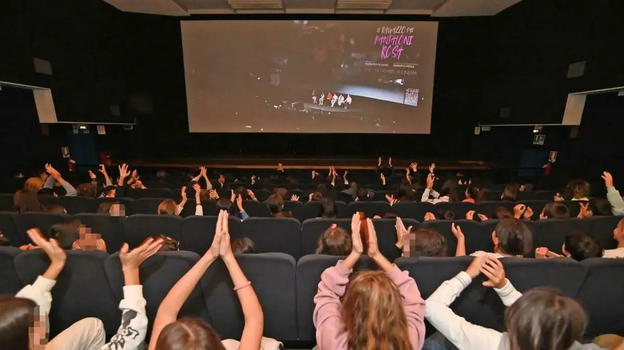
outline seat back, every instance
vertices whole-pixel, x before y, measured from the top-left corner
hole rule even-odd
[[[483,201],[475,204],[475,209],[477,213],[484,214],[490,218],[496,218],[495,214],[497,209],[501,207],[507,208],[513,212],[513,208],[516,203],[508,201]]]
[[[434,212],[434,204],[427,202],[399,202],[392,206],[392,210],[396,211],[402,219],[409,218],[414,219],[419,221],[423,221],[424,215],[428,212]]]
[[[579,219],[548,219],[535,222],[534,239],[534,246],[537,247],[543,246],[549,248],[549,250],[562,254],[562,246],[567,235],[582,232],[589,234],[591,230],[591,225],[590,221]]]
[[[66,221],[66,220],[70,219],[70,216],[61,214],[33,212],[28,212],[26,213],[22,213],[16,216],[16,222],[19,234],[24,239],[22,244],[29,243],[30,240],[26,234],[26,231],[31,228],[39,228],[45,236],[48,234],[50,229],[54,224]]]
[[[134,214],[133,212],[132,212],[134,199],[130,198],[122,197],[110,198],[100,197],[95,200],[96,202],[96,213],[99,209],[100,204],[106,202],[117,202],[122,203],[125,211],[125,215],[128,216]]]
[[[147,303],[146,310],[150,325],[153,324],[159,305],[172,287],[188,270],[193,267],[200,257],[196,253],[185,251],[174,251],[170,252],[158,252],[140,265],[140,277],[144,295]],[[111,286],[113,294],[117,302],[123,298],[123,292],[124,278],[118,253],[114,253],[107,258],[104,265],[107,277]],[[185,303],[178,317],[189,316],[199,317],[209,320],[199,284],[191,294]]]
[[[138,198],[133,201],[131,205],[131,210],[132,214],[158,214],[158,207],[162,201],[166,200],[171,198],[159,197],[161,198]]]
[[[174,191],[168,188],[150,188],[146,189],[128,189],[127,195],[133,198],[155,198],[159,197],[164,198],[174,198]],[[176,192],[180,192],[177,189]]]
[[[97,212],[97,208],[98,204],[95,198],[79,196],[64,196],[59,198],[59,203],[67,210],[68,214],[87,213],[93,213]]]
[[[15,211],[13,199],[14,194],[10,193],[0,193],[0,211]]]
[[[377,237],[379,250],[384,256],[388,257],[395,256],[397,238],[396,229],[396,219],[374,219],[373,223]],[[411,219],[404,219],[403,222],[407,229],[411,225],[415,231],[421,225],[415,220]]]
[[[295,260],[290,256],[280,253],[267,253],[263,254],[241,254],[236,257],[247,278],[250,280],[263,308],[265,322],[264,335],[284,341],[297,340],[295,302]],[[242,311],[230,277],[224,265],[221,260],[217,260],[210,267],[201,280],[201,285],[206,307],[209,313],[212,325],[222,338],[229,338],[240,339],[244,323]]]
[[[302,202],[298,201],[285,201],[284,204],[284,209],[285,211],[289,211],[292,213],[293,217],[301,221],[304,221],[300,219],[298,215],[301,211],[304,205]]]
[[[275,252],[287,253],[297,259],[300,255],[300,224],[298,220],[291,218],[272,218],[252,217],[242,222],[242,236],[250,238],[255,244],[257,251],[262,253]]]
[[[87,317],[97,317],[103,321],[108,335],[114,334],[119,324],[120,316],[117,303],[113,295],[104,270],[104,260],[108,257],[107,253],[99,252],[67,251],[67,261],[63,270],[57,278],[57,282],[52,291],[53,302],[50,314],[50,322],[51,336],[55,335],[80,319]],[[49,260],[44,252],[36,250],[21,253],[15,257],[15,265],[18,276],[23,284],[31,284],[48,268]]]
[[[250,217],[271,217],[271,214],[267,206],[262,202],[250,200],[245,200],[243,204],[244,209]]]
[[[217,216],[190,216],[182,220],[181,233],[179,237],[181,250],[185,250],[192,251],[200,255],[203,255],[211,245],[214,237],[217,219]],[[233,240],[241,236],[241,221],[236,217],[230,216],[228,222],[230,235]]]
[[[124,234],[126,242],[130,245],[131,248],[139,245],[149,236],[159,234],[163,234],[180,241],[180,234],[182,226],[182,218],[171,215],[159,215],[137,214],[128,217],[124,222]]]
[[[434,205],[434,213],[440,213],[449,210],[453,211],[455,214],[455,219],[460,220],[465,218],[466,214],[469,210],[474,210],[476,206],[472,203],[464,202],[439,202]]]
[[[28,236],[23,232],[19,230],[16,225],[17,215],[19,215],[15,212],[0,211],[0,232],[9,240],[11,245],[16,247],[29,242]]]
[[[391,209],[390,205],[386,202],[382,201],[359,201],[355,202],[352,202],[347,205],[347,213],[348,217],[352,216],[356,212],[361,211],[365,213],[368,218],[372,218],[377,215],[383,217],[384,214]]]
[[[13,295],[21,289],[23,285],[16,273],[14,262],[16,256],[21,253],[21,250],[15,247],[9,246],[0,246],[0,282],[0,295]]]
[[[325,255],[313,255],[302,256],[297,262],[296,279],[296,289],[297,333],[300,340],[306,342],[315,340],[315,328],[313,324],[314,297],[318,290],[318,285],[320,281],[322,272],[326,269],[336,265],[337,261],[345,257]],[[362,257],[357,264],[354,270],[368,270],[375,269],[375,264],[366,257]]]
[[[293,209],[293,216],[301,222],[304,222],[305,220],[319,217],[320,211],[321,206],[319,201],[310,201]]]
[[[619,222],[620,220],[624,219],[624,217],[620,216],[597,216],[595,217],[584,219],[591,223],[590,234],[595,237],[599,240],[603,249],[612,249],[616,248],[618,244],[613,235],[613,231]]]
[[[104,241],[106,242],[107,251],[110,253],[118,251],[125,240],[123,223],[126,217],[109,216],[111,215],[103,214],[83,213],[81,214],[74,215],[74,218],[79,219],[81,223],[91,228],[93,233],[99,233]]]
[[[584,307],[587,313],[589,322],[586,331],[586,337],[593,337],[598,335],[611,333],[618,334],[624,334],[624,308],[621,307],[622,297],[624,294],[624,282],[620,277],[624,267],[624,259],[615,259],[593,258],[582,261],[581,264],[587,268],[587,277],[579,291],[578,298]]]

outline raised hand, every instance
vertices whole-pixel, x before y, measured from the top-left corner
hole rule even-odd
[[[601,176],[605,183],[605,185],[607,189],[613,187],[614,187],[614,183],[613,179],[612,174],[606,171],[604,171]]]
[[[514,217],[514,218],[519,219],[521,219],[523,216],[526,210],[527,206],[523,204],[518,204],[513,207]]]
[[[481,265],[480,272],[484,274],[488,279],[488,281],[483,282],[482,285],[488,287],[493,287],[499,289],[504,287],[507,282],[504,267],[500,260],[494,257],[488,255],[484,264]]]
[[[489,220],[488,216],[487,216],[484,214],[479,213],[478,215],[477,213],[478,218],[483,222]]]
[[[163,244],[163,239],[161,238],[155,239],[149,236],[143,243],[134,249],[130,250],[127,243],[123,244],[119,252],[119,258],[122,265],[122,269],[138,269],[145,260],[159,251]]]
[[[213,241],[210,247],[206,253],[212,256],[213,259],[219,257],[221,241],[224,235],[222,221],[223,223],[223,213],[228,212],[221,210],[218,215],[215,230]]]
[[[391,169],[392,167],[392,157],[389,157],[388,161],[388,165]]]
[[[124,163],[122,163],[122,164],[118,166],[119,173],[119,177],[121,178],[125,178],[129,176],[130,174],[128,171],[128,164]]]
[[[472,279],[476,278],[480,273],[482,265],[484,264],[487,259],[487,255],[482,255],[484,256],[480,256],[474,257],[474,258],[468,267],[465,271]]]
[[[372,258],[374,259],[381,254],[378,247],[378,242],[375,229],[371,219],[366,218],[366,224],[368,227],[368,248],[367,255]]]
[[[91,180],[93,181],[97,179],[97,177],[95,173],[92,172],[94,171],[88,170],[88,173]]]
[[[455,225],[454,221],[451,225],[451,230],[456,239],[461,240],[465,239],[465,236],[460,226],[459,225]]]
[[[98,171],[101,173],[106,176],[107,175],[107,171],[105,166],[103,165],[105,164],[99,164],[98,167]]]
[[[359,255],[363,254],[363,244],[360,233],[361,221],[358,213],[355,213],[352,217],[351,225],[352,239],[352,253],[355,253]]]
[[[380,177],[382,185],[386,185],[386,178],[384,174],[383,173],[382,171],[380,174]]]
[[[50,163],[46,163],[44,166],[45,169],[48,174],[56,179],[60,178],[61,176],[60,172],[55,169]]]
[[[186,191],[187,187],[186,186],[182,186],[180,191],[182,201],[186,202],[187,200],[187,195]]]
[[[397,216],[395,227],[396,229],[397,241],[395,245],[400,248],[401,248],[406,244],[409,239],[409,235],[413,227],[414,226],[410,226],[406,229],[404,224],[401,218]]]
[[[382,158],[380,155],[378,158],[377,166],[380,167],[381,167],[382,163]]]
[[[430,173],[434,173],[436,166],[436,164],[435,163],[431,163],[429,167],[429,171]]]
[[[229,232],[229,215],[227,211],[221,211],[222,218],[221,225],[221,230],[222,234],[219,249],[219,254],[224,260],[228,257],[233,256],[233,253],[231,247],[231,238]]]
[[[300,197],[298,195],[294,194],[292,194],[290,200],[293,201],[299,201]]]
[[[50,264],[47,270],[44,272],[43,277],[53,280],[56,279],[64,267],[67,259],[66,252],[60,247],[58,242],[54,239],[45,239],[39,228],[32,228],[26,231],[28,235],[35,245],[42,249],[48,256],[50,260]]]
[[[434,176],[433,172],[431,172],[427,175],[426,184],[426,185],[428,189],[432,189],[434,185]]]
[[[219,195],[217,191],[213,189],[209,191],[209,198],[213,200],[215,200],[219,199]]]
[[[230,202],[233,203],[235,202],[236,198],[236,192],[235,194],[234,190],[231,190]]]
[[[251,200],[258,201],[258,199],[256,197],[254,192],[250,189],[248,189],[247,192],[248,195]]]
[[[591,217],[593,216],[593,212],[590,208],[589,210],[589,204],[588,202],[584,203],[583,202],[579,202],[580,211],[577,217],[582,219],[584,218]]]
[[[466,220],[474,220],[474,216],[476,212],[475,210],[470,210],[466,212],[466,217],[465,215]]]
[[[239,194],[236,199],[236,204],[240,212],[244,212],[243,201],[242,195]]]

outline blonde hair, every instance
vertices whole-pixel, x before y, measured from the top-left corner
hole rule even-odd
[[[163,200],[158,206],[157,211],[158,215],[174,215],[176,214],[177,206],[176,202],[171,199],[166,199],[168,200]]]
[[[342,300],[342,316],[348,335],[348,350],[407,350],[412,349],[409,338],[407,320],[403,307],[402,298],[398,288],[386,273],[381,271],[367,271],[356,273],[348,284]]]
[[[352,243],[350,234],[342,228],[332,226],[325,231],[318,240],[317,248],[315,252],[317,254],[322,254],[342,256],[348,255],[352,248]]]
[[[24,191],[29,192],[37,192],[42,189],[44,184],[43,180],[39,177],[29,177],[25,182],[23,188]]]

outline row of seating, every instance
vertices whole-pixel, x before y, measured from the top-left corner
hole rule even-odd
[[[507,201],[485,201],[474,204],[465,202],[446,202],[434,204],[426,202],[399,202],[392,206],[386,201],[360,201],[348,203],[336,201],[337,216],[345,218],[350,217],[357,211],[364,211],[370,218],[376,215],[382,216],[388,212],[392,211],[404,218],[410,218],[422,221],[426,212],[440,213],[449,210],[454,212],[456,219],[464,218],[468,211],[472,210],[493,218],[498,207],[503,207],[511,210],[518,203]],[[112,199],[107,198],[71,197],[61,197],[41,196],[41,201],[47,205],[61,204],[69,214],[88,213],[96,213],[101,202],[119,201],[124,204],[127,215],[138,214],[156,214],[159,203],[169,198],[146,198],[134,199],[125,197]],[[299,201],[286,201],[284,205],[285,209],[291,211],[294,217],[301,221],[319,216],[321,208],[320,202],[314,201],[304,203]],[[268,207],[262,202],[257,201],[245,200],[243,204],[246,212],[253,217],[271,217]],[[526,200],[521,202],[531,207],[537,217],[548,201],[544,200]],[[202,203],[205,215],[216,215],[217,211],[216,201],[207,201]],[[180,216],[194,215],[196,204],[194,200],[188,200]],[[571,216],[575,217],[579,211],[578,202],[566,201],[565,204],[570,208]],[[13,203],[4,205],[0,210],[13,211]]]
[[[238,255],[238,260],[258,295],[265,314],[265,335],[284,341],[313,342],[316,331],[312,322],[313,300],[322,271],[335,264],[340,257],[320,255],[306,255],[297,262],[290,256],[279,253]],[[624,260],[606,259],[590,259],[580,263],[570,259],[552,259],[544,260],[509,258],[503,260],[508,277],[520,292],[538,286],[552,286],[560,289],[567,295],[578,299],[586,309],[590,321],[585,335],[590,336],[606,333],[624,333],[624,310],[621,299],[624,294],[624,281],[621,277]],[[74,322],[84,317],[93,316],[102,319],[109,335],[114,333],[120,322],[120,313],[116,308],[122,296],[123,275],[117,254],[94,252],[69,251],[66,266],[52,291],[51,334],[56,334]],[[227,271],[221,261],[217,260],[209,269],[179,315],[200,317],[211,323],[221,336],[239,339],[243,325],[243,317]],[[141,276],[150,324],[153,320],[159,304],[173,285],[200,258],[195,252],[159,252],[141,265]],[[25,284],[30,283],[47,268],[48,260],[44,253],[37,251],[22,252],[12,247],[0,247],[0,294],[14,294]],[[502,330],[504,307],[493,290],[480,286],[483,278],[479,276],[452,305],[457,313],[474,323]],[[400,269],[406,270],[417,282],[422,295],[425,299],[443,282],[467,267],[471,257],[454,258],[400,258],[396,262]],[[359,263],[357,269],[372,269],[376,266],[365,256]]]
[[[216,216],[192,216],[184,218],[176,216],[141,214],[124,217],[116,217],[103,214],[79,214],[72,216],[48,213],[26,213],[0,212],[0,229],[15,247],[30,242],[25,230],[36,226],[46,233],[52,225],[72,217],[78,219],[84,224],[92,228],[93,232],[100,233],[105,241],[110,252],[116,251],[124,241],[133,246],[139,245],[149,235],[164,234],[180,241],[181,249],[203,254],[212,242],[216,220]],[[248,237],[254,240],[258,252],[279,252],[288,254],[297,259],[301,256],[315,252],[319,238],[326,229],[335,224],[349,231],[351,219],[342,218],[322,218],[308,219],[302,223],[292,218],[250,218],[241,222],[237,217],[229,217],[229,227],[232,238]],[[612,216],[583,219],[553,219],[534,222],[527,221],[533,232],[535,246],[545,246],[553,251],[560,252],[565,236],[572,233],[585,232],[596,237],[605,249],[615,248],[618,244],[613,238],[612,232],[621,218]],[[406,227],[411,226],[415,229],[421,227],[434,229],[446,237],[449,255],[455,255],[456,240],[451,230],[451,223],[459,224],[466,237],[467,254],[480,250],[492,251],[491,233],[499,220],[490,220],[483,222],[464,220],[437,220],[420,223],[412,219],[403,219]],[[374,219],[374,223],[378,237],[381,252],[389,256],[395,250],[396,232],[394,219]]]

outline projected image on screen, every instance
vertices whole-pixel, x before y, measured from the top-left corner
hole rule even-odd
[[[185,21],[181,21],[190,132],[197,132],[402,133],[430,133],[430,125],[437,29],[437,22],[322,21]]]

